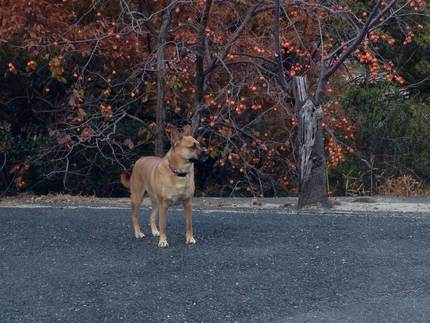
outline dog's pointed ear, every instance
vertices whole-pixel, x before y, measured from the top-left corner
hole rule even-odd
[[[183,136],[192,136],[192,127],[190,125],[186,125],[183,129]]]
[[[179,132],[175,126],[172,126],[170,130],[170,135],[171,143],[173,146],[178,143],[181,139],[181,136]]]

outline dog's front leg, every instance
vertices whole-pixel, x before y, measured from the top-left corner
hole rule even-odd
[[[159,236],[160,236],[160,234],[156,224],[156,220],[158,216],[158,212],[159,208],[158,204],[159,203],[154,200],[152,202],[152,208],[150,216],[150,225],[152,234],[154,237]]]
[[[160,201],[159,206],[159,221],[160,237],[158,245],[159,247],[164,248],[168,247],[168,244],[166,234],[167,214],[167,209],[168,205],[166,201]]]
[[[193,236],[192,219],[192,203],[191,198],[190,200],[184,201],[183,205],[184,207],[184,211],[186,219],[186,244],[195,244],[196,242]]]

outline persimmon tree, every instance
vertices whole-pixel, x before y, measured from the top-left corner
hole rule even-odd
[[[277,0],[274,18],[274,43],[277,66],[277,78],[281,88],[286,92],[292,93],[296,103],[299,126],[299,207],[317,205],[330,206],[327,196],[326,169],[323,130],[323,104],[333,91],[328,85],[337,72],[340,77],[358,73],[359,64],[370,67],[370,79],[376,79],[382,75],[388,80],[403,84],[404,80],[398,73],[391,62],[385,61],[381,51],[383,47],[393,45],[397,40],[387,32],[387,26],[398,24],[406,33],[402,41],[405,46],[413,36],[412,29],[417,27],[415,18],[426,6],[425,1],[371,1],[360,3],[349,1],[330,1],[322,3],[315,1],[293,3],[289,1]],[[299,68],[284,72],[284,64],[290,60]],[[308,78],[312,83],[312,93],[309,92]],[[332,150],[330,141],[328,151]],[[297,58],[297,52],[301,58]]]
[[[314,1],[215,1],[211,0],[163,1],[103,1],[73,0],[60,2],[16,0],[1,6],[1,37],[2,87],[0,117],[14,133],[13,137],[40,138],[36,151],[19,161],[15,159],[8,165],[19,189],[23,189],[37,164],[45,164],[37,178],[55,178],[61,175],[63,187],[79,186],[79,178],[88,178],[89,174],[107,174],[106,164],[119,171],[128,167],[140,155],[155,153],[161,156],[165,150],[166,133],[170,124],[181,125],[192,123],[195,134],[207,149],[211,157],[207,164],[199,170],[203,186],[214,186],[207,194],[283,195],[297,192],[297,172],[301,179],[301,205],[326,202],[324,150],[328,155],[327,166],[333,167],[344,160],[344,153],[351,152],[350,143],[355,129],[335,99],[348,80],[359,74],[376,80],[381,77],[399,84],[405,81],[383,54],[386,47],[409,41],[414,33],[420,33],[419,22],[427,12],[424,1],[408,1],[380,3],[375,7],[376,2],[330,1],[322,3]],[[318,112],[308,134],[318,133],[317,148],[303,141],[297,145],[297,126],[300,125],[299,138],[306,138],[301,116],[295,111],[304,101]],[[114,190],[116,175],[100,177],[113,182],[106,184]],[[308,179],[317,180],[319,185],[313,185]],[[399,26],[394,36],[392,25]],[[7,146],[12,147],[18,138]]]

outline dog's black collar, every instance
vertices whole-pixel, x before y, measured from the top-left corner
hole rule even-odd
[[[186,172],[181,172],[176,169],[173,168],[170,164],[170,162],[168,165],[170,169],[176,176],[183,177],[187,176],[189,174]]]

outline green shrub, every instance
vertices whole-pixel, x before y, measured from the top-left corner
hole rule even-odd
[[[430,184],[430,103],[414,98],[409,98],[408,94],[391,85],[383,83],[364,86],[360,85],[350,87],[347,94],[342,103],[350,118],[355,122],[357,129],[355,141],[355,153],[347,158],[346,162],[340,167],[336,169],[331,169],[329,174],[332,191],[339,195],[362,194],[371,194],[378,193],[376,188],[385,179],[395,176],[410,175],[426,185]]]

